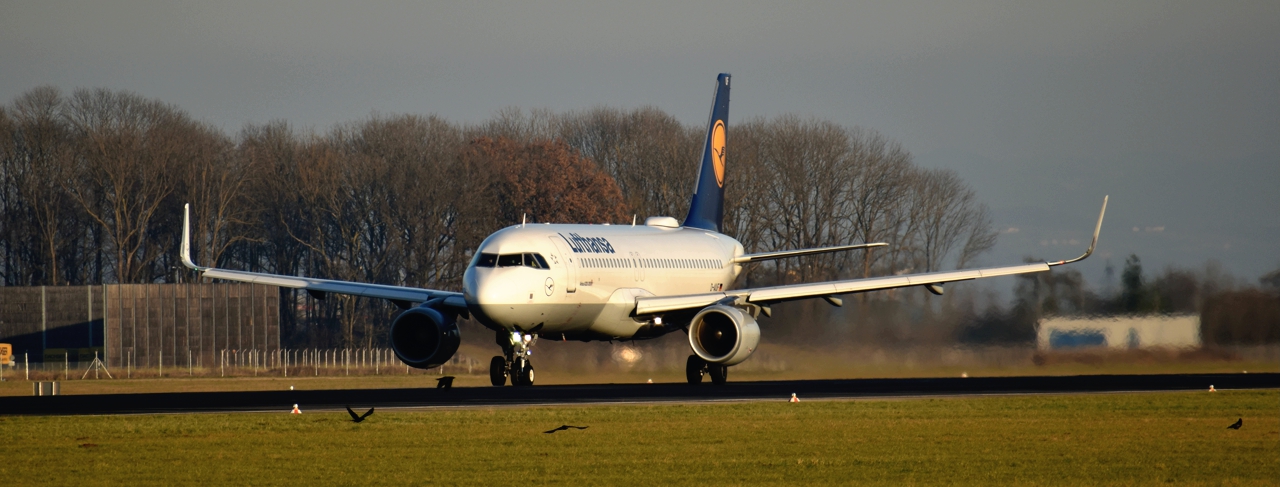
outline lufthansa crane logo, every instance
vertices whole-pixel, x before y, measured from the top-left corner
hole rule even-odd
[[[717,120],[713,127],[710,142],[710,147],[715,175],[719,187],[723,187],[724,181],[726,140],[725,127],[725,123],[721,120]]]

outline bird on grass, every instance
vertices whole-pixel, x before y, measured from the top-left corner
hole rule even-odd
[[[585,430],[590,426],[578,426],[566,425],[562,425],[558,427],[548,431],[543,432],[546,434],[551,434],[560,431],[569,430],[567,429],[574,428],[580,430]]]
[[[438,382],[437,387],[439,389],[445,389],[447,390],[451,388],[455,377],[453,376],[445,376],[437,379]]]
[[[374,408],[372,408],[362,415],[358,415],[347,405],[346,409],[352,419],[351,421],[355,423],[359,423],[363,421],[374,412]]]
[[[1241,428],[1243,420],[1240,418],[1233,424],[1227,427],[1229,429],[1233,429],[1237,430]]]

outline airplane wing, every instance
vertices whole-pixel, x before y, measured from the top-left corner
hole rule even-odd
[[[1095,249],[1107,202],[1105,197],[1093,237],[1092,243],[1084,254],[1074,259],[1009,266],[915,274],[777,286],[688,295],[637,297],[634,315],[645,315],[700,308],[722,302],[748,303],[764,307],[765,314],[769,313],[767,306],[774,303],[801,299],[823,297],[835,304],[839,304],[838,295],[861,292],[918,286],[925,287],[935,294],[942,294],[944,283],[992,277],[1050,271],[1051,267],[1077,262],[1090,256]]]
[[[770,260],[840,251],[878,247],[887,245],[887,243],[880,242],[878,243],[869,243],[837,246],[817,248],[760,253],[743,255],[732,259],[732,263],[737,264]]]
[[[191,260],[189,240],[189,205],[185,205],[184,210],[183,232],[180,250],[183,264],[209,278],[251,283],[273,285],[286,288],[303,289],[319,299],[330,293],[385,299],[392,302],[402,309],[407,309],[415,303],[421,303],[438,299],[443,306],[465,314],[467,309],[462,293],[401,286],[384,285],[249,272],[198,266]]]

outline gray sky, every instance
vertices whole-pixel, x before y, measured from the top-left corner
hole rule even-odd
[[[952,168],[977,189],[1005,233],[980,265],[1013,263],[1028,255],[1049,259],[1073,257],[1084,249],[1103,194],[1112,197],[1097,256],[1080,267],[1097,284],[1108,256],[1118,268],[1127,254],[1137,253],[1152,272],[1171,264],[1198,268],[1211,258],[1250,281],[1280,264],[1280,4],[1273,2],[853,2],[753,4],[698,2],[646,2],[620,6],[591,2],[294,2],[5,2],[0,5],[0,101],[41,85],[127,90],[175,104],[233,134],[246,123],[282,119],[319,130],[377,113],[435,113],[456,122],[479,122],[507,106],[563,111],[605,105],[627,108],[653,105],[692,125],[704,123],[715,74],[728,71],[735,76],[730,123],[750,117],[797,113],[875,129],[905,145],[923,166]]]

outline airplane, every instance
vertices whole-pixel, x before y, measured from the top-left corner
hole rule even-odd
[[[757,349],[760,340],[759,315],[772,316],[771,304],[819,297],[839,306],[840,295],[918,286],[940,295],[946,283],[1001,276],[1043,272],[1090,257],[1096,245],[1106,207],[1106,196],[1088,251],[1075,259],[1008,266],[737,289],[731,287],[747,263],[884,246],[882,242],[747,254],[740,242],[722,232],[730,74],[717,75],[710,116],[690,209],[682,222],[670,216],[649,216],[642,225],[521,223],[494,232],[478,246],[464,273],[462,292],[257,273],[198,266],[190,258],[189,204],[185,210],[180,254],[183,264],[207,278],[272,285],[303,290],[320,299],[331,293],[389,300],[403,310],[393,321],[389,331],[393,352],[407,365],[425,370],[442,365],[456,353],[461,339],[457,318],[472,318],[493,331],[503,354],[491,358],[490,377],[492,385],[532,386],[535,378],[530,351],[539,338],[588,341],[653,339],[678,331],[685,332],[692,351],[686,362],[686,380],[692,384],[701,383],[707,374],[715,385],[727,382],[728,368],[744,361]]]

